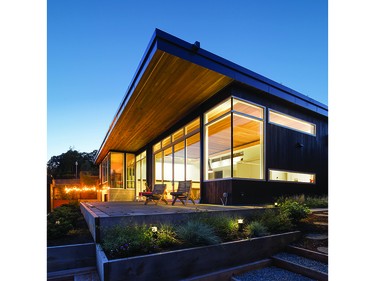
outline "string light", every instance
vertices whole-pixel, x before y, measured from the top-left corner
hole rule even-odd
[[[81,187],[74,186],[72,187],[65,187],[64,191],[65,191],[66,195],[67,194],[71,192],[83,192],[92,191],[96,191],[96,186],[89,187],[85,186]]]

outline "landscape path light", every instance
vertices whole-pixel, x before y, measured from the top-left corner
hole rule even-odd
[[[239,219],[237,220],[238,224],[238,229],[241,233],[243,231],[243,227],[244,221],[243,219]]]

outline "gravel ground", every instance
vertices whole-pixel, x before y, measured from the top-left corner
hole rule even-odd
[[[303,266],[329,274],[328,273],[328,265],[321,262],[302,257],[297,255],[286,253],[282,252],[284,253],[279,253],[273,256],[302,266]]]
[[[298,281],[314,281],[314,280],[304,276],[276,267],[268,267],[252,271],[239,275],[234,276],[237,280],[244,281],[291,281],[289,280]]]

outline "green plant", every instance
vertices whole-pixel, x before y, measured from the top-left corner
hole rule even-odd
[[[129,225],[125,226],[116,226],[106,230],[104,238],[102,244],[103,250],[107,253],[110,258],[115,258],[126,257],[144,254],[151,253],[155,251],[155,245],[153,242],[153,235],[150,228],[145,225]]]
[[[78,221],[81,215],[78,203],[71,203],[69,204],[65,204],[59,207],[54,209],[52,212],[47,215],[47,239],[56,239],[64,236],[76,226]]]
[[[282,213],[278,210],[271,209],[267,209],[261,216],[260,218],[260,222],[267,228],[269,232],[274,233],[279,233],[293,230],[294,227],[289,217],[284,213]]]
[[[210,245],[217,244],[221,242],[220,238],[216,235],[214,230],[211,226],[201,221],[198,220],[194,221],[189,221],[185,224],[179,226],[176,229],[177,236],[183,241],[183,243],[189,246],[193,246]]]
[[[305,205],[310,208],[327,208],[328,206],[328,196],[307,196],[305,201]]]
[[[238,230],[238,224],[237,219],[229,216],[222,215],[220,216],[206,216],[202,218],[201,219],[202,222],[207,224],[213,228],[217,236],[218,236],[224,241],[231,241],[240,238],[241,234]]]
[[[307,218],[308,214],[310,213],[310,209],[304,204],[295,201],[289,200],[284,201],[280,206],[280,213],[285,215],[288,216],[292,223],[295,224],[299,223],[302,219]]]
[[[157,237],[155,240],[156,245],[160,248],[166,248],[175,246],[180,244],[180,242],[177,238],[177,235],[175,230],[174,227],[168,224],[161,224],[157,233]]]
[[[247,232],[249,233],[249,237],[259,237],[267,235],[268,233],[267,227],[261,222],[259,221],[252,221],[251,223],[246,226]]]

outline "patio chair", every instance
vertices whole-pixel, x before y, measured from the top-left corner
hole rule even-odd
[[[189,181],[180,181],[178,185],[178,188],[176,192],[170,192],[171,195],[175,197],[174,198],[172,204],[173,206],[178,198],[185,206],[188,201],[190,199],[195,206],[195,203],[191,196],[191,192],[192,182],[191,180]],[[186,200],[186,204],[185,202]]]
[[[164,203],[168,204],[167,200],[165,198],[166,188],[166,184],[155,184],[153,190],[151,194],[143,194],[146,198],[144,205],[146,205],[150,202],[153,201],[155,204],[156,205],[161,201],[166,202]]]

